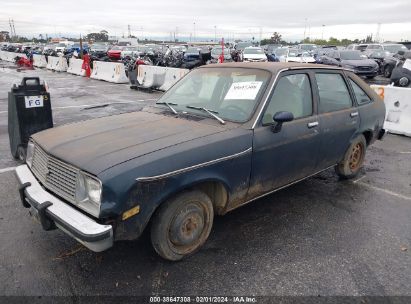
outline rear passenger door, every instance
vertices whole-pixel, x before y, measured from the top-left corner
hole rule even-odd
[[[319,112],[319,124],[321,132],[321,142],[320,147],[318,169],[324,169],[339,162],[343,157],[359,127],[360,122],[358,112],[350,95],[346,79],[341,71],[324,70],[315,73],[315,88],[319,97],[318,114]]]

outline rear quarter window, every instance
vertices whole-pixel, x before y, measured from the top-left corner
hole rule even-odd
[[[372,100],[364,90],[357,84],[351,79],[349,79],[349,81],[353,90],[357,104],[360,105],[366,104],[372,102]]]
[[[319,108],[320,113],[324,113],[336,111],[346,109],[352,107],[352,101],[345,81],[342,75],[337,73],[317,73],[315,76],[318,88],[319,95],[320,99]]]

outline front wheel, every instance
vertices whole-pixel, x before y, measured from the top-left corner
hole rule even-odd
[[[167,201],[161,205],[154,216],[151,231],[151,239],[153,247],[158,254],[165,259],[172,261],[177,261],[197,251],[206,241],[211,231],[214,216],[213,207],[211,200],[205,193],[196,190],[185,192]]]
[[[350,146],[347,150],[342,161],[335,166],[335,170],[339,177],[345,179],[349,179],[353,178],[357,176],[363,164],[365,156],[367,146],[365,136],[361,135],[354,139]]]

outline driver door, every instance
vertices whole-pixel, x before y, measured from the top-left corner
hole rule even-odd
[[[277,82],[274,90],[268,101],[261,121],[256,127],[254,131],[252,167],[250,186],[248,194],[248,200],[269,192],[315,173],[318,159],[320,141],[317,112],[316,101],[312,91],[313,75],[304,71],[284,72]],[[280,131],[276,133],[272,131],[273,115],[280,111],[293,112],[294,120],[284,123]]]

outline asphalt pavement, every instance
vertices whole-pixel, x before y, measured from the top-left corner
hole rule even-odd
[[[161,93],[146,93],[130,90],[128,85],[114,84],[46,70],[20,71],[10,64],[0,62],[0,282],[0,296],[28,295],[33,296],[74,296],[69,302],[80,303],[81,296],[107,295],[112,296],[182,296],[186,295],[221,296],[311,296],[315,297],[340,296],[409,296],[399,301],[411,300],[411,138],[390,134],[368,149],[364,168],[359,177],[350,181],[340,181],[332,169],[238,209],[224,216],[215,218],[213,230],[204,247],[195,255],[176,263],[167,262],[157,256],[151,246],[147,233],[138,241],[120,242],[106,252],[96,253],[90,251],[60,231],[46,232],[28,216],[20,201],[13,169],[18,163],[10,157],[7,127],[7,94],[13,83],[20,83],[23,76],[38,76],[47,82],[50,89],[55,125],[103,116],[138,110],[158,99]]]

